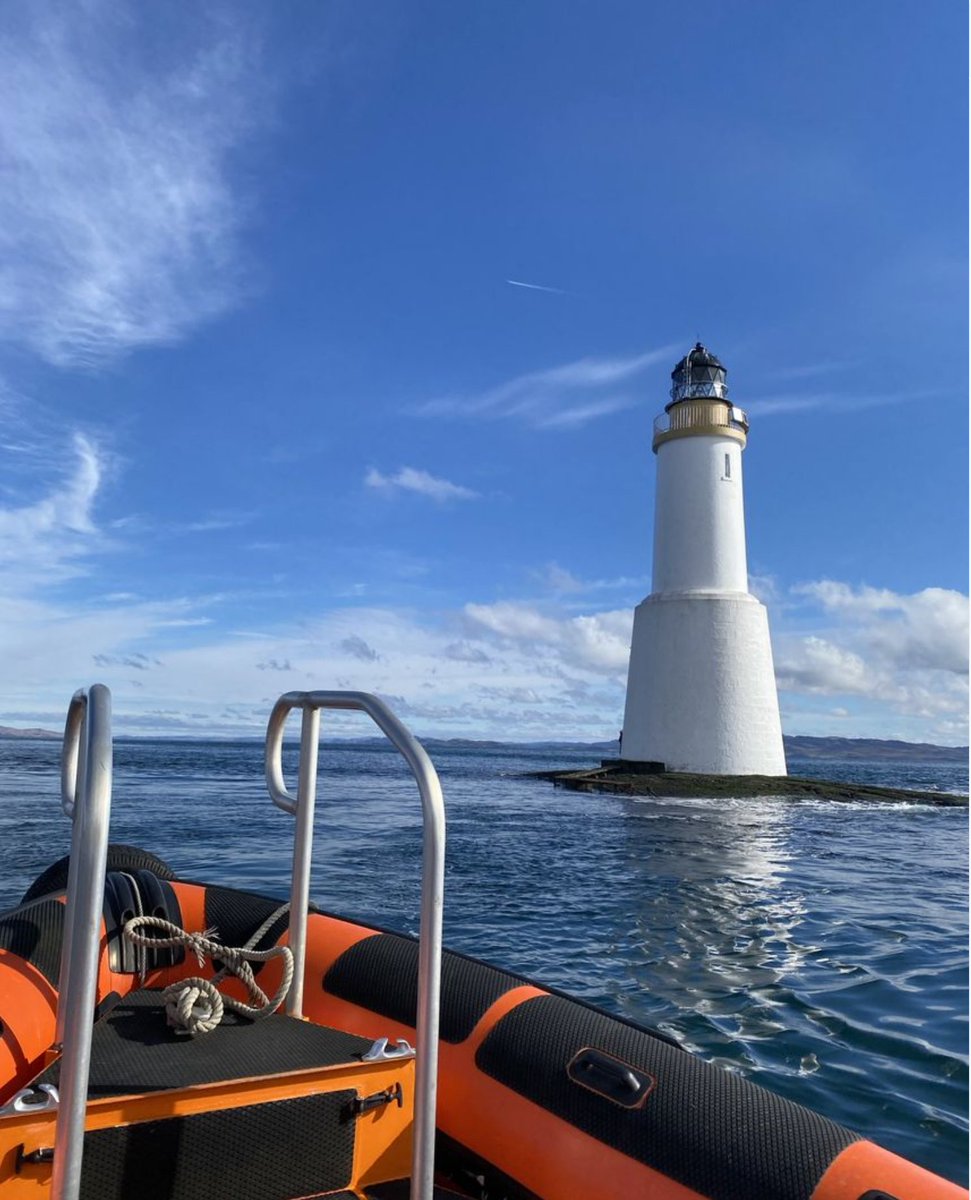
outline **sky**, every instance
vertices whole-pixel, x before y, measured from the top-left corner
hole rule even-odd
[[[419,736],[588,741],[616,738],[622,717],[632,609],[650,590],[654,473],[651,422],[664,409],[673,365],[699,338],[727,364],[731,398],[751,416],[744,480],[751,589],[768,605],[785,733],[966,743],[968,703],[966,17],[958,5],[822,0],[811,5],[531,1],[528,5],[443,2],[137,3],[38,3],[4,8],[0,46],[0,724],[58,729],[73,689],[99,680],[112,688],[117,733],[258,736],[279,693],[304,688],[358,688],[382,694]],[[352,716],[326,717],[336,735],[372,732]]]

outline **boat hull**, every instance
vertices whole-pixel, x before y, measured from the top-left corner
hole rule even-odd
[[[447,951],[443,959],[437,1130],[439,1175],[463,1194],[526,1200],[607,1200],[640,1196],[668,1200],[856,1200],[870,1192],[902,1200],[954,1200],[968,1193],[798,1104],[696,1057],[663,1035],[478,960]],[[418,947],[416,940],[315,910],[308,920],[304,1016],[316,1025],[371,1041],[380,1038],[415,1040]],[[0,919],[0,1105],[51,1066],[55,1034],[60,930],[63,925],[63,893],[33,901]],[[169,886],[183,929],[197,932],[215,927],[223,944],[242,946],[281,901],[213,884],[173,880]],[[202,973],[194,957],[140,974],[118,969],[117,934],[108,918],[103,929],[98,998],[103,1007],[126,1002],[131,993]],[[42,1128],[52,1116],[0,1117],[0,1196],[44,1195],[43,1165],[17,1175],[15,1148],[50,1134]],[[91,1098],[88,1116],[89,1131],[156,1120],[158,1104],[178,1090],[179,1079],[169,1079],[150,1104]],[[355,1188],[408,1173],[397,1128],[378,1171],[355,1175]],[[262,989],[271,995],[279,981],[279,963],[271,960],[257,976]],[[239,1108],[242,1083],[222,1085],[227,1097]],[[270,940],[286,944],[284,919],[270,930]],[[245,994],[232,979],[222,989],[244,1000]]]

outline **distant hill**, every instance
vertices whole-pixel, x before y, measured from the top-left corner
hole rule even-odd
[[[875,761],[968,762],[968,747],[951,747],[891,740],[801,736],[784,736],[785,753],[791,758],[843,761]],[[421,738],[422,744],[428,748],[475,749],[506,749],[515,745],[535,749],[581,749],[604,754],[617,754],[618,744],[615,740],[590,743],[563,741],[549,741],[517,743],[459,738]],[[380,744],[383,738],[363,739],[370,744]]]
[[[967,746],[951,747],[925,743],[912,743],[896,740],[830,737],[784,736],[784,742],[787,758],[826,761],[894,761],[967,763],[969,751]],[[563,740],[519,743],[461,738],[429,738],[420,739],[428,749],[443,748],[449,749],[502,750],[517,746],[536,749],[580,749],[606,755],[617,754],[616,740],[590,743],[571,742]],[[0,725],[0,739],[60,740],[62,733],[38,728],[20,729]],[[387,744],[380,736],[352,740],[342,739],[329,743],[365,746]],[[157,739],[121,735],[119,740],[132,741]],[[204,740],[240,740],[231,738],[205,738]],[[242,740],[258,740],[248,737]]]
[[[889,761],[956,762],[968,762],[969,747],[950,747],[924,743],[912,743],[894,740],[830,737],[786,736],[783,740],[787,757],[826,760]]]

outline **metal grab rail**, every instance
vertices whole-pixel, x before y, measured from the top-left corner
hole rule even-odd
[[[112,780],[111,699],[108,687],[98,684],[73,694],[65,724],[61,776],[61,805],[73,824],[69,865],[64,937],[60,966],[56,1042],[62,1050],[51,1189],[52,1200],[77,1200],[80,1188],[90,1057],[97,989]]]
[[[288,692],[278,699],[269,718],[266,740],[266,782],[272,801],[296,818],[290,909],[290,946],[294,960],[294,976],[287,1004],[289,1015],[302,1016],[313,826],[318,760],[320,709],[360,710],[368,714],[405,758],[418,784],[423,813],[422,884],[419,938],[415,1120],[410,1200],[431,1200],[433,1190],[444,878],[445,814],[440,780],[425,750],[382,700],[369,693],[336,691]],[[297,798],[287,792],[282,770],[282,746],[285,723],[292,709],[303,710]]]

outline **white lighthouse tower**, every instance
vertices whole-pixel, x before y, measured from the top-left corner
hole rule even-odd
[[[725,367],[699,342],[672,371],[671,401],[654,425],[653,449],[657,459],[652,592],[635,610],[622,741],[623,760],[662,762],[668,771],[732,775],[786,775],[786,768],[766,609],[748,590],[742,482],[742,453],[749,433],[746,415],[728,400]]]

